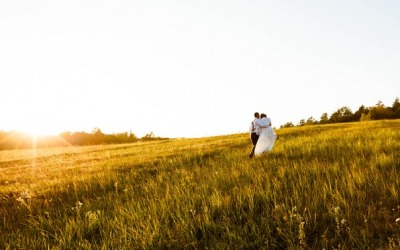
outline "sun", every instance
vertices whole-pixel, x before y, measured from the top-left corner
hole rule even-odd
[[[55,135],[59,133],[58,129],[60,124],[59,120],[53,115],[56,111],[55,106],[49,105],[44,101],[47,98],[38,94],[35,99],[30,101],[28,105],[19,108],[20,112],[13,112],[16,119],[14,128],[33,137],[41,137]]]
[[[49,124],[45,122],[32,121],[28,124],[24,124],[23,127],[22,125],[20,130],[25,133],[35,138],[41,137],[52,136],[57,134],[54,130],[54,128],[49,125]]]
[[[24,132],[28,134],[33,137],[41,137],[48,136],[51,134],[47,132],[46,129],[42,128],[38,126],[33,126],[26,129],[24,129]]]

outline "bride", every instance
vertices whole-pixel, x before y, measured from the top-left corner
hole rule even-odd
[[[260,119],[256,121],[256,125],[258,126],[259,132],[259,138],[256,145],[255,150],[255,154],[256,156],[269,151],[272,150],[275,141],[277,137],[272,127],[271,126],[271,119],[267,118],[266,114],[261,114]]]

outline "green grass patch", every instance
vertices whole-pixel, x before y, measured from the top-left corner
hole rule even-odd
[[[252,148],[248,134],[241,134],[193,139],[181,139],[136,143],[132,144],[26,150],[0,151],[0,249],[235,249],[400,249],[400,121],[391,120],[289,128],[277,130],[278,139],[273,150],[268,154],[252,159],[246,157]]]

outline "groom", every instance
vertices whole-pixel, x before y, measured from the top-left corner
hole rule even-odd
[[[259,113],[257,112],[255,112],[254,115],[255,118],[251,123],[249,131],[250,131],[250,136],[253,146],[251,153],[249,155],[250,158],[254,157],[254,153],[257,142],[259,137],[258,133],[258,129],[256,123],[256,122],[259,118]]]

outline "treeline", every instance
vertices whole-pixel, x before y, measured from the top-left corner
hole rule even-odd
[[[297,125],[293,125],[292,121],[280,126],[281,128],[299,126],[322,124],[342,123],[347,122],[353,122],[373,120],[392,119],[400,119],[400,102],[397,96],[391,107],[385,105],[380,101],[374,106],[370,107],[360,106],[358,110],[353,113],[349,107],[345,106],[340,108],[329,116],[327,113],[323,113],[318,122],[314,117],[310,117],[307,119],[301,119]]]
[[[66,146],[79,146],[105,144],[113,144],[132,143],[140,141],[161,140],[169,139],[167,138],[156,137],[153,132],[151,132],[140,138],[131,132],[108,134],[103,133],[99,128],[95,128],[91,133],[81,132],[64,132],[56,136],[46,136],[34,137],[22,132],[14,131],[7,132],[3,131],[0,131],[0,150],[24,149],[33,148],[55,147]]]

